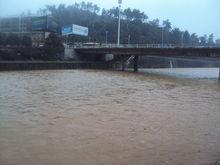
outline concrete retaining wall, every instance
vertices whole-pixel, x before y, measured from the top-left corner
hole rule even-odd
[[[0,61],[0,71],[19,70],[40,70],[59,69],[109,69],[111,68],[111,64],[109,63],[89,62],[78,62],[52,61],[43,62],[39,61],[40,62],[34,61]]]

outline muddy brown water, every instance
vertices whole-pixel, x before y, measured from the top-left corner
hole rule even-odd
[[[146,165],[150,164],[189,165],[212,164],[220,159],[220,82],[213,80],[201,80],[183,79],[160,76],[106,71],[78,70],[55,70],[53,71],[32,71],[10,72],[0,72],[0,165]]]

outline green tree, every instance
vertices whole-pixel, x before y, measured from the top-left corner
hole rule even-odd
[[[128,8],[124,10],[123,13],[123,14],[126,20],[127,19],[128,21],[132,21],[133,20],[133,16],[132,11],[130,8]]]
[[[172,28],[171,23],[168,19],[164,21],[163,22],[163,26],[166,32],[167,30],[169,32]]]
[[[44,59],[47,60],[61,60],[63,59],[64,51],[64,47],[61,40],[56,34],[52,33],[51,33],[48,38],[47,37],[45,43],[44,48],[45,54]]]
[[[0,45],[6,45],[6,41],[7,37],[4,33],[0,33]]]
[[[13,34],[9,34],[6,40],[6,45],[15,46],[19,46],[21,44],[21,40],[20,39],[17,35]]]
[[[199,39],[196,33],[193,33],[190,37],[190,45],[193,46],[197,46],[199,43]]]
[[[220,46],[220,39],[217,39],[215,42],[216,45],[219,46]]]
[[[67,6],[62,4],[57,6],[53,5],[49,5],[44,9],[40,9],[45,13],[49,13],[58,20],[61,27],[65,25],[76,24],[83,26],[89,27],[89,37],[85,38],[85,37],[74,36],[69,37],[69,41],[73,43],[76,42],[86,42],[91,41],[100,43],[105,42],[106,31],[108,31],[108,43],[117,43],[117,35],[118,19],[119,9],[116,7],[109,9],[104,9],[100,10],[98,6],[92,3],[83,2],[79,3],[75,3]],[[145,44],[154,43],[152,44],[157,44],[161,43],[162,30],[159,19],[148,20],[148,16],[143,12],[137,9],[129,8],[122,10],[121,31],[121,43],[128,43],[128,37],[130,34],[130,43],[136,44],[140,43]],[[182,31],[179,29],[172,28],[172,23],[168,20],[163,21],[164,31],[164,43],[180,44]],[[199,37],[195,34],[191,34],[187,31],[185,31],[183,40],[184,44],[195,45],[195,46],[199,44]]]
[[[154,27],[159,27],[159,23],[160,23],[159,19],[155,19],[151,21],[149,21],[149,24]]]
[[[183,37],[183,41],[184,45],[186,45],[190,46],[190,33],[186,30],[185,32],[184,30]]]
[[[213,46],[214,44],[214,35],[212,34],[210,34],[208,38],[208,44],[209,46]]]
[[[200,45],[205,46],[207,43],[207,35],[205,35],[199,38],[200,42]]]
[[[30,37],[28,36],[23,36],[21,40],[21,45],[28,47],[31,47],[32,45],[32,41]]]
[[[181,37],[182,33],[179,28],[174,28],[171,32],[171,37],[172,35],[171,40],[172,44],[176,44],[180,45],[181,43]]]

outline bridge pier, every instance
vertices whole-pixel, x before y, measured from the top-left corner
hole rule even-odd
[[[137,55],[135,55],[134,60],[134,72],[138,72],[138,62],[139,56]]]
[[[125,56],[121,56],[121,71],[125,71]]]
[[[219,70],[219,76],[218,80],[220,81],[220,67]]]

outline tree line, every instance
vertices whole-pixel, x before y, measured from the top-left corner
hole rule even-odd
[[[191,33],[186,30],[182,31],[181,29],[177,28],[173,28],[171,23],[168,19],[161,22],[157,19],[150,20],[146,14],[140,10],[128,8],[121,11],[122,20],[121,21],[121,44],[161,44],[163,39],[163,43],[169,45],[167,44],[190,46],[211,46],[220,45],[220,39],[214,40],[214,34],[199,36],[195,33]],[[67,6],[63,4],[57,6],[53,5],[46,5],[45,8],[38,10],[38,14],[45,15],[49,14],[53,16],[57,21],[60,26],[59,33],[61,33],[61,27],[68,25],[75,24],[88,27],[89,29],[89,37],[83,37],[72,35],[70,35],[67,39],[68,42],[73,44],[77,42],[90,42],[105,43],[107,38],[108,43],[117,43],[117,33],[119,9],[118,7],[114,7],[109,9],[102,9],[95,4],[88,2],[82,2],[80,3],[76,3]],[[27,36],[20,36],[13,34],[7,34],[0,33],[0,45],[25,46],[32,46],[31,38]]]
[[[148,16],[143,12],[137,9],[128,8],[121,11],[122,18],[121,25],[121,43],[124,44],[130,43],[133,44],[162,44],[162,32],[164,44],[172,44],[179,45],[183,44],[186,46],[212,46],[216,44],[220,44],[219,40],[214,41],[214,35],[212,34],[201,36],[199,36],[195,33],[191,33],[187,30],[183,31],[178,28],[173,28],[171,22],[168,20],[164,20],[160,26],[160,20],[158,19],[149,20]],[[88,2],[89,3],[83,2],[77,3],[68,6],[61,4],[57,6],[53,5],[48,5],[44,8],[37,11],[42,14],[50,14],[57,20],[61,27],[72,24],[76,24],[88,27],[89,29],[89,38],[74,36],[69,36],[69,42],[75,42],[79,41],[84,42],[88,41],[101,43],[105,42],[107,33],[108,41],[110,43],[116,43],[117,39],[117,34],[118,18],[119,8],[115,7],[108,9],[102,9],[95,4]]]

